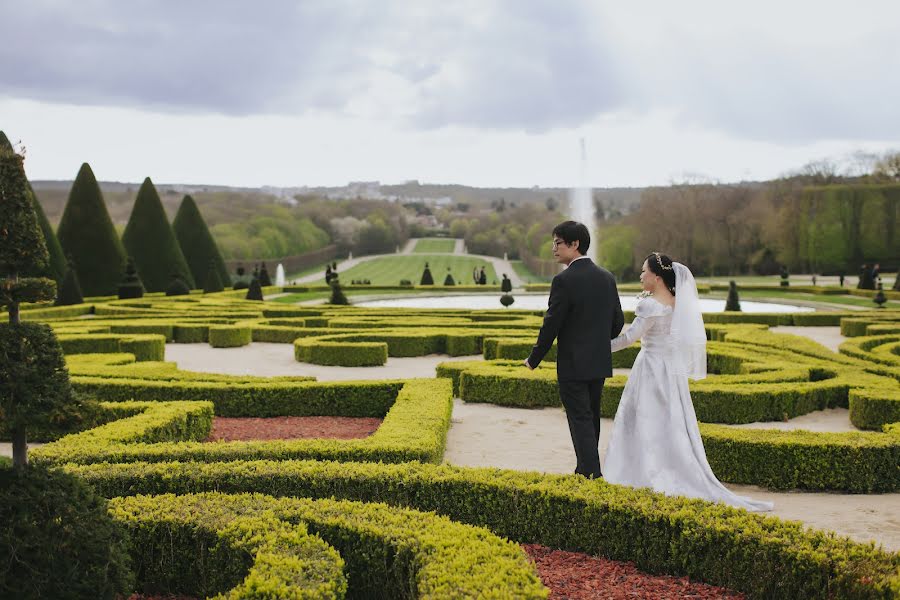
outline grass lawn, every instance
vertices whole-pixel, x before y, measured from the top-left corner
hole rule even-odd
[[[351,290],[344,287],[343,291],[348,298],[377,295],[377,296],[388,295],[434,295],[434,291],[422,290],[398,289],[394,290],[377,290],[355,289]],[[322,291],[320,292],[314,292],[292,293],[287,295],[272,299],[273,302],[277,302],[289,304],[305,301],[330,297],[330,292]]]
[[[830,296],[793,292],[771,291],[739,291],[739,297],[742,299],[761,299],[766,298],[790,300],[800,300],[835,305],[847,305],[875,309],[876,306],[872,300],[867,298],[852,296]],[[885,305],[886,308],[900,308],[900,301],[888,301]],[[709,297],[719,297],[723,298],[727,295],[724,291],[720,293],[709,294]]]
[[[343,259],[336,258],[327,262],[323,262],[315,266],[310,267],[296,273],[286,274],[286,281],[288,282],[310,274],[319,272],[324,273],[326,267],[334,262],[338,262]],[[324,283],[324,277],[323,275],[322,283]]]
[[[510,260],[514,270],[524,283],[549,283],[552,278],[546,277],[542,277],[531,272],[522,260]]]
[[[341,282],[349,282],[355,279],[368,279],[372,285],[399,285],[400,280],[407,279],[415,285],[420,283],[425,264],[428,262],[435,285],[442,285],[449,269],[457,284],[467,285],[473,283],[473,269],[484,267],[488,284],[499,284],[500,279],[493,267],[492,263],[464,255],[427,255],[415,254],[384,257],[370,260],[340,272]]]
[[[419,240],[418,240],[413,250],[414,253],[453,253],[455,248],[456,243],[455,239],[431,238],[424,238]]]

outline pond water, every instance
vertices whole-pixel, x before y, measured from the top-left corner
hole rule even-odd
[[[449,295],[439,296],[395,298],[354,303],[354,306],[380,308],[390,307],[405,308],[483,309],[498,309],[503,308],[499,301],[500,294],[482,295],[465,294],[467,295]],[[741,301],[741,307],[744,312],[765,313],[814,312],[812,308],[790,305],[759,302]],[[514,296],[516,302],[509,308],[536,310],[543,310],[547,308],[548,294],[522,294]],[[702,312],[723,312],[725,305],[725,300],[700,298]],[[623,310],[634,310],[638,300],[635,295],[620,296]]]

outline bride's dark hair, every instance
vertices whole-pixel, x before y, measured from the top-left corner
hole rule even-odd
[[[671,258],[664,254],[657,252],[651,252],[646,259],[647,264],[650,271],[661,278],[670,292],[674,295],[676,294],[676,279]]]

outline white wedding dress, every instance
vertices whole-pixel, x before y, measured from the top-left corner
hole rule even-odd
[[[685,368],[685,355],[691,356],[690,348],[680,346],[678,337],[672,335],[673,309],[648,296],[641,300],[635,310],[636,318],[626,332],[611,341],[612,352],[618,351],[641,339],[641,349],[635,361],[623,392],[616,414],[602,474],[607,482],[637,487],[649,487],[658,492],[719,502],[753,511],[772,511],[772,503],[754,500],[736,495],[723,486],[714,475],[707,460],[688,387],[688,375],[698,378],[705,377],[705,333],[702,344],[702,367],[697,367],[698,373]],[[684,290],[686,303],[691,300],[687,285],[676,284],[676,306]],[[691,276],[689,283],[695,285],[688,269],[675,263],[687,272],[681,279]]]

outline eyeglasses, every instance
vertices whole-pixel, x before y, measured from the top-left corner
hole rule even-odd
[[[568,243],[563,240],[559,239],[555,239],[553,240],[552,241],[552,247],[555,248],[563,244],[568,245]]]

